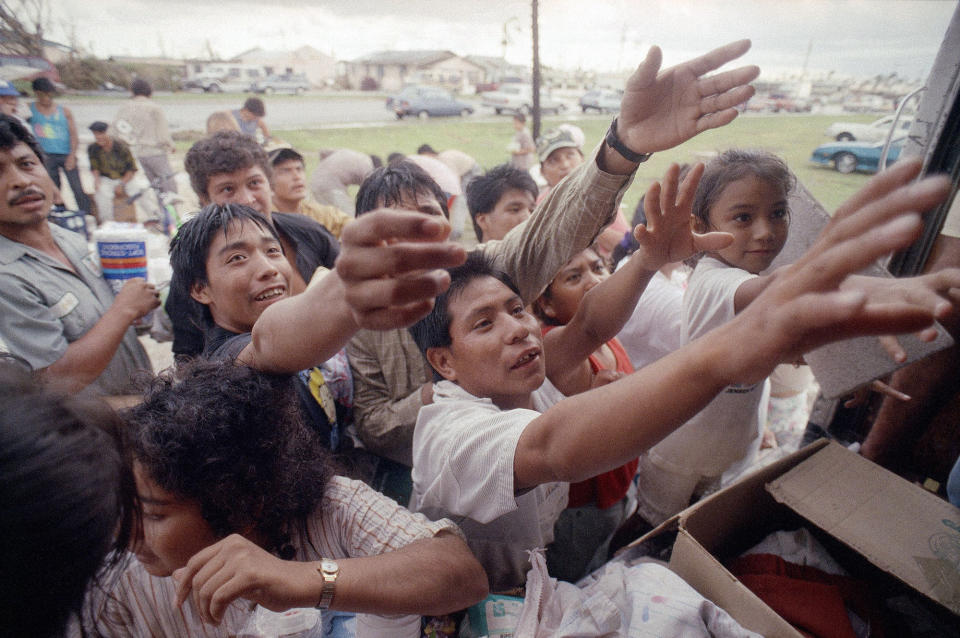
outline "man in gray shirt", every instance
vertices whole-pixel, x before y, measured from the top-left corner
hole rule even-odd
[[[139,370],[151,370],[150,362],[131,325],[160,304],[155,287],[142,280],[130,280],[115,296],[100,272],[99,263],[80,235],[48,223],[47,216],[53,203],[55,188],[42,163],[43,153],[30,133],[12,117],[0,114],[0,350],[17,356],[45,378],[71,392],[88,388],[100,394],[122,394],[132,392],[131,384]]]

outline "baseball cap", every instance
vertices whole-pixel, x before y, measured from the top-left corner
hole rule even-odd
[[[52,81],[45,77],[40,77],[32,80],[32,88],[34,92],[57,93],[56,88]]]
[[[537,153],[541,162],[545,161],[553,151],[562,148],[570,147],[579,149],[580,147],[569,130],[561,128],[555,128],[549,130],[540,136],[537,142]]]
[[[304,157],[298,152],[292,148],[288,147],[281,147],[273,150],[268,153],[268,159],[271,166],[274,166],[279,163],[290,160],[297,160],[304,163]]]
[[[20,92],[9,82],[5,80],[0,80],[0,96],[20,96]]]
[[[94,121],[89,127],[90,130],[94,132],[105,132],[108,128],[108,124],[102,121]]]

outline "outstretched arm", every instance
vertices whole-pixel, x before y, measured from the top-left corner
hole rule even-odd
[[[935,317],[925,302],[872,303],[864,292],[840,290],[847,277],[883,255],[906,246],[917,238],[923,226],[918,211],[925,211],[943,200],[950,188],[949,180],[938,176],[913,183],[922,163],[908,160],[873,178],[833,219],[808,252],[768,286],[752,304],[731,321],[651,365],[618,381],[563,400],[527,426],[517,445],[514,462],[515,490],[550,481],[578,481],[621,465],[662,439],[703,407],[728,384],[760,382],[779,362],[791,361],[819,345],[856,336],[911,332],[930,325]]]
[[[437,269],[457,265],[466,258],[461,246],[445,241],[450,229],[446,221],[435,217],[385,209],[364,215],[344,228],[340,253],[335,269],[321,277],[314,277],[305,292],[273,304],[264,311],[253,326],[251,343],[239,354],[238,360],[260,370],[281,373],[299,371],[321,363],[340,350],[359,328],[386,329],[406,326],[418,320],[432,308],[433,300],[449,283],[447,272]]]
[[[544,336],[544,345],[547,377],[568,396],[589,389],[582,383],[584,375],[575,375],[581,383],[575,384],[572,377],[592,352],[615,336],[630,317],[648,282],[660,267],[667,263],[678,261],[704,250],[718,250],[728,245],[732,238],[727,233],[712,233],[701,235],[692,232],[690,218],[693,199],[704,168],[702,164],[695,165],[682,184],[678,184],[679,167],[673,163],[668,169],[661,184],[654,181],[644,198],[647,224],[637,226],[633,233],[640,245],[627,264],[585,294],[575,315],[567,325],[555,328]]]

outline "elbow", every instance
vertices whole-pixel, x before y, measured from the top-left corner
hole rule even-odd
[[[489,593],[488,577],[484,569],[463,540],[450,534],[448,543],[456,542],[456,548],[451,552],[438,589],[439,593],[432,608],[427,613],[431,615],[443,615],[464,609],[484,599]]]

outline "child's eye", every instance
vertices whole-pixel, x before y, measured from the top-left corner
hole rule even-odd
[[[783,208],[785,209],[777,209],[772,212],[772,217],[775,219],[780,219],[788,217],[789,213],[789,209]]]
[[[738,215],[733,218],[735,222],[742,223],[749,223],[751,220],[751,214],[743,213]]]

